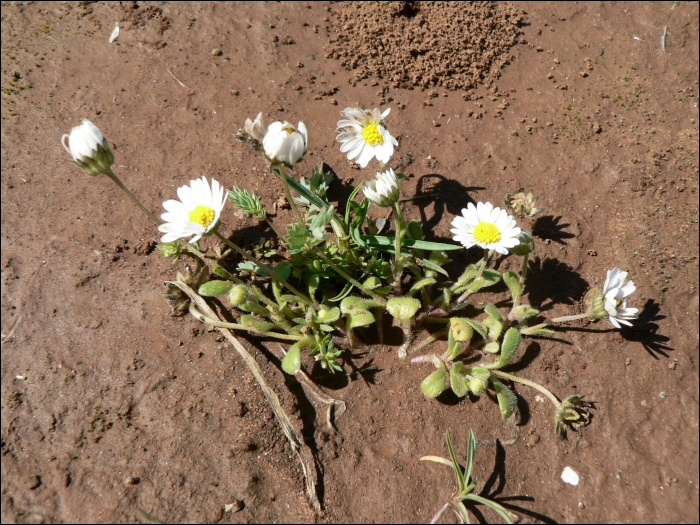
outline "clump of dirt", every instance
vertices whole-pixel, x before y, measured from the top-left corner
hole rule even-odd
[[[470,90],[480,81],[489,85],[500,76],[499,70],[511,60],[510,48],[519,41],[521,13],[510,4],[498,5],[490,2],[400,1],[385,2],[372,1],[368,2],[342,2],[337,16],[336,37],[325,48],[327,58],[337,58],[347,70],[356,70],[355,77],[358,81],[371,75],[387,79],[392,87],[438,86],[453,90]]]

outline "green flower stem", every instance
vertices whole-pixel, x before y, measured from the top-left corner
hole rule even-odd
[[[529,386],[539,391],[548,397],[552,401],[557,409],[561,404],[560,400],[553,394],[548,390],[537,383],[529,380],[525,379],[497,370],[493,369],[489,371],[493,374],[503,378]]]
[[[197,310],[193,303],[190,303],[189,311],[193,316],[201,321],[214,326],[231,329],[245,330],[251,333],[273,337],[285,340],[299,341],[305,338],[301,335],[283,334],[275,332],[264,332],[258,331],[250,327],[235,323],[229,323],[210,318],[206,316]]]
[[[314,248],[316,254],[334,270],[338,274],[363,292],[381,303],[386,304],[386,301],[378,294],[366,288],[338,266],[321,252],[318,247]]]
[[[301,300],[305,304],[313,308],[317,308],[318,306],[313,300],[307,297],[300,292],[279,275],[275,270],[269,268],[256,258],[248,253],[225,237],[216,229],[214,234],[222,241],[245,258],[259,266],[262,271],[268,274],[282,284]]]
[[[285,171],[284,165],[280,164],[279,167],[279,172],[282,180],[286,198],[290,205],[298,221],[302,224],[304,224],[301,214],[296,204],[291,195],[287,178],[286,169]]]
[[[395,252],[394,280],[394,294],[397,296],[401,296],[401,283],[402,265],[400,261],[402,243],[407,226],[398,201],[394,205],[394,210],[396,218]]]
[[[523,256],[523,260],[520,279],[520,283],[523,285],[525,280],[528,268],[527,264],[528,266],[529,253],[528,253]]]
[[[542,324],[562,323],[565,322],[572,321],[584,318],[592,318],[591,314],[587,313],[582,314],[566,316],[559,317],[548,321]]]
[[[144,213],[158,225],[163,224],[163,222],[158,218],[139,201],[138,199],[124,184],[113,172],[109,167],[106,175],[110,177],[126,194],[132,201],[135,205],[141,209]]]

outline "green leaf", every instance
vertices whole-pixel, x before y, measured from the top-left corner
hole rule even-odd
[[[436,279],[431,277],[427,277],[416,282],[409,291],[409,295],[412,295],[417,292],[426,287],[436,283]]]
[[[448,431],[446,431],[448,448],[452,462],[456,477],[458,488],[458,493],[460,493],[464,490],[467,480],[463,473],[456,454],[448,429]]]
[[[467,387],[465,383],[465,378],[457,372],[455,368],[450,368],[450,385],[453,392],[460,398],[466,396],[468,391]]]
[[[522,338],[517,328],[512,327],[507,330],[501,346],[501,354],[498,362],[496,368],[500,369],[508,364],[516,352],[521,342]]]
[[[518,275],[510,271],[506,271],[503,275],[503,279],[506,284],[510,290],[514,303],[519,303],[522,295],[522,285],[520,282]]]
[[[495,270],[487,269],[483,271],[482,276],[485,280],[485,284],[481,287],[483,288],[488,287],[500,282],[501,278],[500,273]]]
[[[285,372],[291,375],[293,375],[300,369],[301,365],[301,352],[300,345],[296,344],[290,348],[285,356],[282,361],[282,367]]]
[[[505,319],[501,313],[498,309],[494,304],[489,303],[485,306],[484,311],[492,317],[501,322],[501,323],[505,321]]]
[[[464,317],[464,321],[470,325],[476,332],[480,334],[482,338],[486,339],[487,335],[487,330],[482,324],[477,321],[471,319],[465,318]]]
[[[414,239],[410,239],[404,238],[402,242],[402,248],[413,248],[427,250],[438,250],[445,251],[462,249],[462,245],[457,245],[425,241]],[[381,236],[362,236],[362,239],[371,247],[380,249],[393,248],[395,244],[395,241],[393,237]]]
[[[240,319],[241,323],[243,326],[252,328],[256,331],[265,333],[278,326],[273,323],[263,321],[249,315],[243,315]]]
[[[491,380],[497,393],[497,397],[503,420],[508,419],[513,413],[517,405],[517,397],[512,391],[492,375]]]
[[[540,327],[533,327],[529,328],[521,328],[520,332],[523,335],[527,335],[531,336],[536,335],[551,335],[557,333],[553,330],[548,328]]]
[[[314,319],[318,323],[331,323],[337,321],[340,317],[340,309],[336,307],[330,309],[326,309],[322,307],[317,314]]]
[[[290,277],[291,271],[291,267],[290,263],[285,261],[280,263],[276,265],[274,269],[276,273],[286,280]]]
[[[481,504],[485,505],[489,507],[498,513],[507,523],[512,524],[516,522],[513,519],[513,515],[503,507],[499,504],[495,502],[478,495],[474,494],[467,494],[465,498]]]
[[[388,300],[386,308],[392,317],[401,320],[405,320],[412,319],[421,306],[421,302],[415,298],[409,297],[395,297]],[[376,305],[381,307],[381,304]]]
[[[517,307],[513,312],[512,316],[519,320],[523,320],[528,318],[540,314],[539,310],[536,309],[531,306],[526,304],[522,304]]]
[[[234,276],[218,264],[214,264],[212,272],[216,275],[225,279],[232,280]]]
[[[319,209],[323,208],[326,204],[325,202],[290,176],[286,175],[289,186],[318,207]],[[335,212],[331,218],[331,219],[339,225],[344,233],[346,229],[341,219],[337,215]]]
[[[445,366],[442,362],[440,367],[423,380],[421,384],[421,388],[426,397],[430,398],[434,398],[441,394],[446,389],[447,371]]]
[[[200,286],[198,290],[199,295],[206,297],[213,297],[228,294],[235,284],[230,282],[224,281],[220,281],[216,280],[214,281],[210,281]]]
[[[423,240],[423,231],[421,226],[419,222],[413,220],[407,225],[406,235],[408,239],[417,240]]]
[[[467,454],[466,470],[465,475],[465,480],[467,484],[471,476],[476,447],[476,440],[472,429],[470,429],[470,433]]]
[[[341,312],[345,315],[352,314],[357,310],[366,310],[373,307],[384,306],[384,303],[370,299],[353,296],[349,296],[342,300],[340,307]]]
[[[357,309],[350,314],[346,314],[348,320],[347,323],[347,328],[350,329],[369,325],[375,322],[375,318],[373,314],[367,310]]]

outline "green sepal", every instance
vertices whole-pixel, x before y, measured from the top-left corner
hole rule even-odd
[[[441,363],[440,367],[424,379],[421,384],[421,388],[426,397],[430,398],[434,398],[438,396],[446,389],[447,371],[444,363]]]
[[[513,302],[517,304],[520,300],[522,296],[522,285],[518,276],[518,275],[510,271],[506,271],[503,275],[503,279],[510,291],[512,296]]]
[[[200,286],[198,290],[199,295],[206,297],[214,297],[222,295],[228,294],[233,287],[234,283],[223,281],[216,280],[207,282]]]
[[[459,397],[463,397],[467,395],[468,390],[467,386],[465,382],[465,377],[458,373],[456,366],[450,370],[450,385],[453,392]]]
[[[507,387],[492,375],[491,380],[497,393],[497,397],[503,420],[508,419],[513,413],[517,405],[517,398],[513,391]]]
[[[263,321],[252,316],[244,315],[240,317],[240,321],[243,326],[252,328],[256,331],[261,332],[267,332],[278,326],[273,323]]]

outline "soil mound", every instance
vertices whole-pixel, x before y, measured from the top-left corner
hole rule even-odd
[[[337,58],[347,70],[356,70],[355,77],[357,81],[372,75],[387,79],[392,87],[438,86],[453,90],[470,89],[478,82],[489,84],[500,76],[499,69],[511,60],[509,49],[519,40],[521,13],[510,4],[498,5],[491,2],[463,2],[429,1],[351,2],[341,2],[337,13],[336,36],[326,47],[327,58]]]

